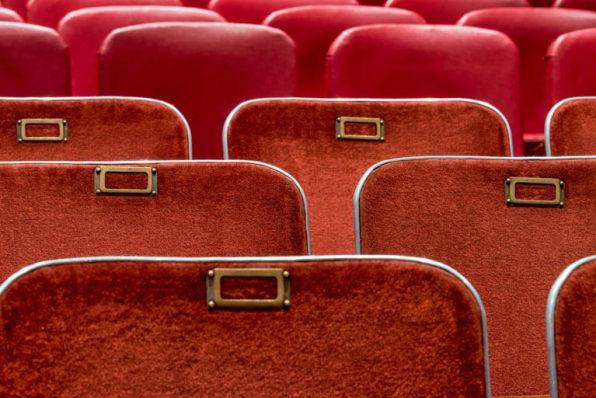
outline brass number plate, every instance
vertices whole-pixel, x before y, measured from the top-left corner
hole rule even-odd
[[[95,168],[95,191],[98,196],[105,195],[143,196],[157,196],[157,169],[149,167],[126,167],[100,166]],[[110,173],[121,174],[146,174],[147,178],[147,187],[143,189],[110,188],[106,188],[106,175]]]
[[[28,142],[67,142],[67,122],[63,119],[22,119],[17,121],[17,140],[19,143]],[[27,125],[57,125],[59,129],[59,136],[33,137],[27,135]]]
[[[384,121],[379,118],[348,117],[342,117],[344,116],[336,118],[336,138],[339,140],[350,140],[373,141],[384,141]],[[346,134],[346,123],[374,124],[376,128],[376,134],[371,136],[367,135],[354,135]]]
[[[556,207],[564,208],[565,202],[565,185],[563,180],[551,178],[538,178],[516,177],[511,177],[506,179],[505,184],[505,201],[507,205],[513,207],[517,206]],[[555,186],[555,199],[551,200],[528,200],[518,199],[516,196],[516,184],[530,185]]]

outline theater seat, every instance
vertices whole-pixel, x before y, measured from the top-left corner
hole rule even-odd
[[[0,96],[65,96],[70,95],[70,81],[68,53],[67,49],[56,32],[50,29],[21,23],[7,22],[0,22]]]
[[[6,8],[0,8],[0,21],[9,22],[23,22],[23,19],[14,11],[10,9]]]
[[[549,113],[545,127],[545,134],[546,152],[548,156],[575,156],[592,155],[596,154],[596,137],[594,133],[594,126],[596,122],[596,97],[575,97],[563,100],[554,106]]]
[[[4,396],[84,396],[187,397],[420,397],[456,397],[485,398],[489,396],[486,339],[486,321],[481,300],[472,286],[452,268],[429,260],[394,256],[376,257],[342,257],[221,258],[94,258],[51,261],[30,266],[0,286],[0,393]]]
[[[502,7],[528,7],[531,5],[525,0],[451,0],[447,1],[427,0],[388,0],[385,6],[411,10],[418,13],[429,23],[434,24],[455,24],[461,17],[467,13],[475,10]]]
[[[181,0],[183,5],[186,7],[206,8],[207,8],[209,1],[210,0]]]
[[[134,5],[138,6],[142,5],[153,6],[181,6],[180,0],[70,0],[66,1],[62,0],[30,0],[27,4],[27,20],[29,23],[36,24],[56,29],[61,19],[71,12],[77,10],[87,8],[103,6],[130,6]]]
[[[127,95],[161,99],[175,105],[188,119],[193,136],[193,159],[207,158],[221,159],[223,155],[221,133],[226,116],[241,102],[255,98],[294,95],[296,90],[295,73],[295,48],[291,39],[281,31],[267,27],[251,25],[210,23],[163,23],[143,25],[119,29],[108,36],[101,51],[99,70],[99,95]]]
[[[227,21],[233,22],[257,24],[261,24],[266,17],[275,11],[294,7],[312,5],[358,5],[357,0],[253,0],[249,1],[241,0],[211,0],[208,5],[208,8],[221,14]]]
[[[327,66],[327,91],[330,97],[365,98],[422,98],[426,97],[447,98],[461,97],[485,101],[502,111],[510,123],[513,134],[513,147],[516,155],[521,155],[523,151],[519,125],[519,62],[517,50],[511,40],[501,33],[478,29],[449,26],[402,25],[377,25],[349,29],[339,36],[329,50]]]
[[[592,11],[596,11],[596,5],[594,1],[586,0],[557,0],[553,3],[553,7],[565,8],[580,9],[588,10]]]
[[[398,253],[435,259],[452,264],[478,289],[487,311],[492,392],[494,396],[543,396],[549,391],[545,332],[545,310],[549,290],[560,273],[572,262],[596,251],[596,242],[591,232],[596,221],[596,158],[481,158],[465,157],[453,158],[430,157],[391,160],[373,166],[361,180],[354,196],[357,242],[362,254],[381,254]]]
[[[282,30],[290,36],[297,45],[298,95],[304,97],[325,97],[325,62],[328,50],[333,41],[345,30],[356,26],[376,24],[417,24],[424,23],[423,19],[414,12],[380,7],[345,6],[304,6],[277,11],[267,17],[263,24],[275,28]]]
[[[156,161],[152,162],[64,163],[6,162],[0,163],[0,217],[6,227],[0,235],[0,282],[27,264],[51,258],[106,255],[142,255],[165,256],[173,252],[183,255],[218,256],[241,256],[307,255],[309,251],[306,204],[301,188],[290,175],[274,167],[249,161],[227,162]]]
[[[110,7],[102,7],[88,8],[72,12],[62,19],[58,27],[58,32],[70,50],[72,85],[72,94],[76,96],[94,96],[98,94],[97,83],[97,55],[105,38],[114,30],[122,27],[147,23],[175,21],[182,22],[224,22],[223,18],[214,12],[184,7],[142,6],[114,6]]]

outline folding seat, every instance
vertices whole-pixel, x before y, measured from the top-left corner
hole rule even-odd
[[[6,226],[0,235],[0,282],[19,269],[33,262],[54,258],[106,255],[143,255],[164,256],[174,252],[181,255],[222,256],[304,255],[309,253],[306,203],[300,187],[292,177],[275,167],[248,161],[228,162],[208,161],[202,162],[158,161],[154,162],[99,163],[3,162],[0,166],[0,216]]]
[[[503,112],[512,127],[514,153],[520,156],[523,152],[519,123],[519,61],[516,47],[504,34],[484,30],[451,26],[396,25],[378,25],[353,28],[346,31],[334,42],[329,50],[327,66],[327,82],[328,94],[332,97],[375,98],[413,98],[434,97],[451,98],[456,97],[469,98],[488,102]]]
[[[525,0],[451,0],[447,2],[432,0],[388,0],[385,6],[410,10],[414,11],[421,15],[428,23],[437,24],[455,24],[464,15],[469,12],[481,9],[504,7],[528,7],[531,5]]]
[[[556,0],[553,5],[553,7],[581,9],[587,10],[596,11],[596,5],[594,1],[588,0]]]
[[[304,188],[310,205],[310,221],[314,254],[354,254],[352,210],[352,195],[360,177],[374,163],[397,156],[452,154],[507,156],[511,154],[509,139],[510,133],[506,120],[497,110],[484,103],[466,100],[348,100],[278,99],[252,101],[241,105],[229,116],[224,133],[225,157],[231,159],[250,159],[276,165],[294,176]]]
[[[187,22],[224,22],[223,18],[214,12],[186,7],[136,6],[114,6],[112,7],[99,7],[84,9],[72,12],[62,19],[58,27],[58,32],[70,50],[72,85],[72,94],[76,96],[97,96],[97,55],[105,38],[114,30],[122,27],[146,23],[174,21]]]
[[[152,6],[182,6],[179,0],[71,0],[67,1],[59,0],[29,0],[27,4],[27,20],[29,23],[36,24],[56,29],[60,23],[61,19],[71,12],[77,10],[87,8],[103,6],[139,6],[143,5]]]
[[[545,138],[546,152],[548,156],[573,156],[592,155],[596,154],[596,137],[594,137],[594,123],[596,123],[596,97],[574,97],[562,101],[553,107],[547,118],[545,129]]]
[[[0,8],[0,21],[7,22],[23,22],[22,18],[15,11],[5,8]]]
[[[521,107],[524,139],[529,143],[541,143],[543,139],[543,125],[549,109],[545,79],[546,67],[545,56],[549,46],[558,36],[573,30],[596,27],[596,13],[578,10],[551,9],[533,9],[508,8],[476,11],[465,16],[459,21],[459,25],[479,27],[496,30],[507,34],[516,44],[519,50],[521,59]]]
[[[250,1],[240,0],[211,0],[208,5],[208,8],[219,13],[229,22],[235,22],[257,24],[261,24],[268,15],[276,11],[294,7],[312,5],[358,5],[357,0],[254,0]]]
[[[70,95],[70,81],[68,53],[65,46],[56,32],[50,29],[21,23],[7,22],[0,22],[0,96],[63,96]]]
[[[99,91],[101,95],[128,95],[155,98],[172,103],[188,118],[193,136],[193,157],[222,159],[223,155],[221,133],[226,116],[241,102],[256,98],[294,95],[296,90],[295,67],[295,48],[291,39],[281,31],[264,26],[211,23],[164,23],[142,25],[119,29],[108,36],[100,54],[99,77]]]
[[[547,338],[549,362],[551,397],[558,398],[585,397],[591,397],[596,386],[592,372],[596,355],[596,330],[594,322],[596,314],[596,309],[594,305],[596,288],[596,257],[592,256],[580,260],[569,266],[556,281],[552,288],[548,299],[547,314]]]
[[[595,251],[596,243],[591,232],[596,221],[596,158],[529,158],[525,159],[468,157],[428,157],[390,160],[373,166],[361,180],[354,196],[354,201],[358,252],[366,254],[400,254],[426,257],[449,263],[466,277],[478,290],[486,306],[489,333],[492,389],[495,396],[515,396],[548,394],[548,380],[544,312],[550,287],[565,267],[573,261]]]
[[[293,39],[297,46],[298,95],[304,97],[325,97],[325,64],[328,49],[334,40],[345,30],[356,26],[376,24],[419,24],[424,23],[422,17],[411,11],[376,7],[348,6],[305,6],[277,11],[269,16],[262,24],[282,30]]]
[[[108,97],[96,98],[0,98],[0,161],[53,160],[68,161],[101,160],[138,160],[153,159],[188,160],[190,156],[190,132],[186,121],[179,111],[170,105],[159,101],[149,99]]]
[[[472,286],[453,269],[430,260],[389,256],[381,257],[338,256],[334,257],[198,258],[107,257],[50,261],[34,265],[13,276],[0,287],[0,391],[2,395],[41,396],[246,397],[389,397],[489,397],[485,316],[481,300]]]

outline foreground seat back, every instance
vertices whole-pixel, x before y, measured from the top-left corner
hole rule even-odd
[[[214,12],[187,7],[143,6],[114,6],[110,7],[101,7],[87,8],[70,13],[59,23],[58,32],[70,50],[72,85],[72,94],[76,96],[90,96],[97,95],[97,55],[105,38],[114,30],[122,27],[147,23],[175,21],[184,22],[224,22],[223,18]]]
[[[89,98],[0,98],[0,161],[46,160],[75,161],[95,160],[104,161],[159,159],[163,160],[190,159],[190,132],[187,122],[179,111],[167,103],[148,99],[115,97]]]
[[[571,265],[562,273],[553,286],[549,295],[547,311],[547,336],[551,392],[550,396],[555,398],[588,397],[592,395],[596,386],[590,370],[596,355],[596,329],[593,321],[596,316],[596,295],[596,257],[592,256],[580,260]]]
[[[283,30],[295,41],[297,48],[298,95],[305,97],[325,97],[325,66],[328,49],[334,40],[345,30],[356,26],[376,24],[421,24],[425,21],[414,12],[380,7],[344,6],[304,6],[278,11],[272,14],[264,21],[265,25]]]
[[[306,205],[301,189],[292,177],[273,167],[252,162],[173,162],[113,164],[92,163],[0,163],[0,215],[10,228],[6,228],[0,238],[0,256],[4,259],[0,267],[0,281],[29,263],[49,258],[102,255],[149,255],[164,256],[174,251],[183,255],[227,256],[300,255],[308,253],[308,237]]]
[[[592,155],[596,154],[596,138],[594,134],[594,123],[596,123],[596,97],[578,97],[564,100],[554,106],[549,115],[546,122],[545,132],[546,152],[548,156],[563,156],[574,155],[572,156]]]
[[[349,257],[233,258],[106,258],[62,260],[33,265],[0,287],[0,392],[24,395],[93,395],[99,385],[106,396],[264,396],[271,397],[298,396],[318,397],[341,396],[443,396],[488,397],[484,311],[478,295],[467,281],[448,266],[422,259],[395,257]]]
[[[596,158],[574,159],[534,158],[530,159],[468,158],[434,158],[430,157],[387,161],[372,168],[362,179],[354,199],[360,252],[367,254],[399,253],[448,261],[476,286],[486,306],[489,332],[492,388],[495,396],[543,395],[548,393],[548,378],[544,315],[549,290],[559,273],[575,259],[584,257],[596,249],[596,242],[590,232],[596,220]]]
[[[263,26],[211,23],[164,23],[160,24],[148,24],[119,29],[107,38],[100,55],[99,90],[101,95],[129,95],[161,99],[173,104],[188,118],[193,135],[193,158],[223,158],[221,131],[227,115],[241,102],[256,98],[276,96],[292,96],[295,92],[295,49],[292,40],[281,31]]]
[[[354,28],[346,31],[334,42],[329,51],[327,76],[328,94],[332,97],[375,98],[421,98],[428,97],[447,98],[462,97],[488,102],[503,112],[512,126],[514,151],[520,156],[523,151],[521,137],[519,133],[519,62],[516,47],[505,35],[485,30],[447,26],[403,25],[379,25]]]
[[[369,167],[379,161],[393,157],[433,154],[478,154],[502,156],[510,155],[508,124],[500,113],[486,104],[467,100],[361,100],[271,99],[254,101],[240,105],[229,117],[224,134],[226,145],[226,159],[251,159],[273,164],[287,171],[296,178],[305,189],[309,204],[314,254],[354,253],[352,213],[352,195],[359,179]],[[364,140],[378,134],[376,140]]]

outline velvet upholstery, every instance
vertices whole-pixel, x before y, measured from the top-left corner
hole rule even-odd
[[[509,152],[507,129],[503,119],[494,111],[482,105],[460,101],[425,102],[416,100],[401,102],[387,100],[379,102],[362,100],[355,102],[346,101],[286,100],[259,101],[241,106],[230,119],[227,132],[228,154],[230,159],[251,159],[273,164],[285,170],[295,177],[303,187],[309,202],[309,212],[314,254],[354,254],[352,195],[359,179],[366,170],[375,163],[391,157],[438,154],[455,154],[507,156]],[[341,116],[382,118],[384,122],[385,138],[384,142],[340,141],[336,139],[336,119]],[[366,134],[365,129],[355,124],[347,124],[347,134]]]
[[[461,97],[485,101],[502,111],[510,123],[513,133],[513,144],[516,155],[523,155],[522,142],[519,127],[519,62],[517,50],[511,40],[501,33],[478,29],[447,26],[406,25],[378,25],[353,28],[346,31],[337,38],[329,50],[327,66],[327,86],[329,96],[355,98],[422,98],[426,97],[447,98]]]
[[[154,162],[144,165],[157,168],[158,188],[155,197],[129,196],[97,196],[94,190],[95,168],[103,164],[0,164],[0,215],[7,228],[3,228],[0,237],[0,281],[17,270],[33,262],[54,258],[101,255],[146,255],[163,256],[175,253],[183,255],[225,256],[252,255],[306,255],[308,248],[305,207],[299,187],[286,175],[269,167],[245,162],[187,162],[165,163]],[[143,188],[147,186],[147,176],[121,174],[119,179],[113,178],[108,179],[108,188]]]
[[[269,27],[250,25],[210,23],[155,23],[119,29],[109,35],[101,50],[99,70],[99,91],[101,95],[129,95],[161,99],[175,105],[188,119],[193,136],[193,158],[198,159],[206,158],[219,159],[223,157],[221,132],[227,115],[241,102],[255,98],[294,95],[296,88],[295,61],[295,48],[293,42],[285,33]]]
[[[492,389],[494,395],[538,395],[548,393],[548,379],[544,315],[548,293],[555,279],[568,264],[593,252],[596,248],[596,240],[591,232],[596,221],[596,158],[582,159],[560,159],[536,158],[523,160],[505,159],[440,158],[395,161],[378,167],[366,179],[358,199],[362,254],[399,254],[426,257],[450,264],[464,275],[477,289],[484,302],[487,311]],[[563,180],[565,187],[564,207],[510,207],[506,205],[504,192],[506,179],[512,177],[557,178]],[[555,190],[552,186],[545,190],[526,187],[523,199],[553,199]]]
[[[304,258],[299,261],[197,259],[191,262],[171,261],[115,261],[81,262],[43,267],[22,276],[10,285],[0,298],[0,394],[4,397],[44,396],[231,397],[388,397],[487,397],[481,305],[463,282],[447,271],[424,263],[394,259],[353,259]],[[206,303],[206,274],[212,268],[282,268],[290,273],[291,307],[275,311],[210,310]],[[259,283],[247,292],[228,289],[234,297],[262,297]]]
[[[0,161],[51,160],[70,161],[143,160],[147,159],[178,160],[189,159],[189,134],[185,122],[177,111],[165,104],[146,100],[120,98],[72,99],[71,98],[34,99],[0,98]],[[67,142],[28,142],[18,143],[17,138],[17,121],[28,118],[64,119],[67,123]],[[28,125],[25,132],[29,136],[58,136],[58,125]]]

